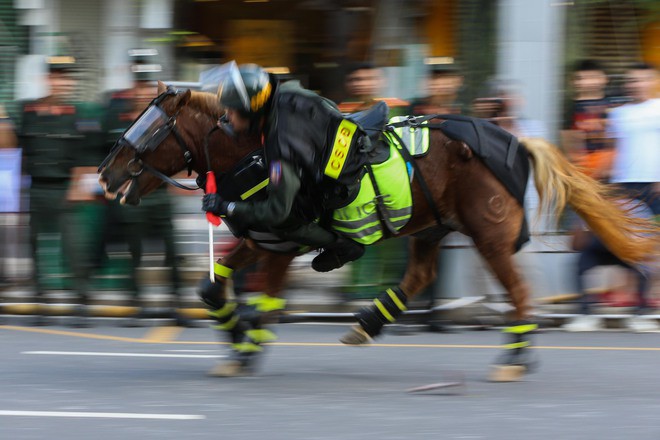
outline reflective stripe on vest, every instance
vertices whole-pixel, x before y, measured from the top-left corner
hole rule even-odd
[[[410,153],[414,156],[422,155],[427,152],[430,144],[429,129],[425,127],[410,127],[402,126],[394,129],[395,133],[401,138]],[[408,118],[405,116],[397,116],[390,119],[389,123],[397,123]],[[396,142],[395,138],[393,136],[389,135],[390,140]],[[421,124],[423,124],[423,125],[427,124],[427,120]]]
[[[337,209],[333,213],[332,228],[343,235],[365,245],[371,244],[383,237],[382,226],[376,210],[376,205],[374,201],[376,196],[370,176],[366,174],[361,182],[359,192],[356,198],[347,206]],[[381,164],[373,164],[372,168],[392,224],[398,230],[404,227],[410,219],[412,212],[412,197],[405,162],[394,145],[390,143],[390,158]]]

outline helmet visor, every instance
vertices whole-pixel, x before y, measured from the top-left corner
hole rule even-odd
[[[213,90],[214,84],[218,99],[221,105],[243,111],[250,112],[250,98],[244,82],[240,73],[238,66],[234,60],[203,73],[200,79],[204,90]]]

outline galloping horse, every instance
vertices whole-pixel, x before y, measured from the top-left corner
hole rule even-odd
[[[529,355],[530,337],[537,326],[530,322],[529,288],[520,275],[512,256],[518,250],[521,231],[526,226],[523,206],[465,142],[453,140],[440,129],[431,129],[429,153],[414,159],[416,176],[412,181],[413,212],[409,222],[397,234],[410,236],[409,260],[406,273],[399,286],[389,289],[370,306],[355,315],[359,322],[342,338],[342,342],[355,345],[366,344],[386,323],[394,321],[405,309],[406,299],[412,298],[435,278],[440,240],[452,230],[471,236],[476,247],[506,290],[515,309],[511,325],[504,330],[509,340],[492,376],[494,380],[515,380],[534,365]],[[100,168],[99,180],[109,198],[122,194],[122,202],[133,204],[162,184],[162,180],[187,168],[204,175],[209,169],[220,175],[228,172],[245,156],[261,147],[260,138],[245,136],[233,137],[221,130],[208,135],[208,155],[203,148],[205,137],[217,124],[222,113],[213,94],[170,89],[159,83],[159,95],[148,108],[157,110],[162,120],[155,130],[151,121],[131,145],[118,143]],[[615,254],[625,261],[638,263],[653,257],[657,244],[657,227],[627,215],[608,188],[588,177],[569,163],[555,146],[538,139],[521,139],[520,143],[531,160],[537,189],[545,206],[551,206],[558,215],[569,204]],[[297,252],[277,253],[258,248],[248,239],[242,239],[239,246],[218,262],[225,274],[215,279],[227,287],[231,272],[261,260],[266,272],[265,295],[276,299],[281,296],[287,268]],[[228,325],[242,320],[235,303],[226,302],[225,306],[210,313],[222,324],[221,328],[236,332],[236,328]],[[238,375],[248,372],[249,362],[232,361],[216,370],[217,375]],[[229,295],[228,287],[218,295]],[[280,311],[276,307],[260,311]]]

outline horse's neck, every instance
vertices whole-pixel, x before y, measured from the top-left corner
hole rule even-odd
[[[216,125],[221,112],[216,103],[215,95],[199,92],[194,92],[189,105],[192,111],[191,119],[195,127],[191,131],[191,135],[194,140],[193,153],[196,165],[199,169],[194,169],[199,173],[206,173],[208,166],[204,149],[204,143],[207,135]],[[260,147],[260,142],[258,136],[240,136],[235,138],[218,129],[210,136],[208,147],[212,170],[217,174],[226,172],[232,169],[237,162],[251,152]]]

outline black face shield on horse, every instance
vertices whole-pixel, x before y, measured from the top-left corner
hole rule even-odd
[[[459,141],[440,126],[417,135],[428,140],[428,150],[417,158],[403,153],[404,172],[414,170],[410,188],[413,212],[396,234],[410,236],[409,263],[402,282],[385,291],[372,305],[356,313],[358,323],[341,341],[348,344],[364,344],[377,335],[385,324],[392,322],[405,310],[407,300],[415,296],[435,278],[440,241],[449,232],[458,231],[472,237],[476,247],[506,290],[515,309],[511,317],[512,325],[505,330],[510,343],[497,364],[495,380],[510,380],[532,366],[529,357],[530,335],[537,326],[529,322],[529,289],[522,279],[512,257],[519,247],[525,218],[522,202],[515,189],[498,178],[483,156],[491,155],[502,164],[518,167],[504,152],[510,151],[512,140],[508,137],[502,150],[488,149],[493,136],[501,136],[499,131],[475,129],[473,134]],[[203,145],[208,132],[216,126],[221,113],[214,95],[187,91],[178,93],[160,86],[160,95],[118,144],[100,168],[100,183],[111,198],[124,191],[123,201],[134,203],[160,185],[162,176],[170,176],[189,167],[202,175],[210,168],[218,175],[233,178],[236,165],[261,146],[257,137],[234,137],[219,129],[208,137],[209,161],[207,165]],[[296,252],[278,253],[255,247],[251,239],[243,239],[240,245],[217,263],[215,290],[212,298],[203,298],[220,328],[229,334],[233,349],[243,355],[215,371],[220,375],[245,374],[262,343],[272,340],[273,334],[265,333],[264,325],[274,320],[283,307],[281,296],[287,268]],[[605,187],[581,173],[570,164],[556,147],[537,139],[520,139],[520,149],[524,156],[529,156],[534,172],[536,186],[543,202],[554,202],[554,209],[559,213],[567,203],[581,216],[615,254],[625,261],[636,263],[654,256],[658,227],[628,217]],[[228,292],[232,272],[262,260],[266,278],[264,296],[239,306]],[[392,136],[398,127],[391,127],[388,147],[395,155],[401,135]],[[409,139],[403,143],[414,152],[418,141]],[[431,119],[427,125],[437,126],[440,121]],[[402,129],[420,128],[401,123]]]

